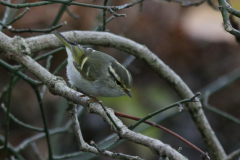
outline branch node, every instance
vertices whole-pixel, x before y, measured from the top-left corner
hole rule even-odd
[[[207,152],[203,154],[199,157],[203,160],[210,160],[210,157],[209,157]]]
[[[194,99],[200,95],[202,94],[199,92],[197,92],[197,94],[193,96],[190,100],[193,102],[198,102],[198,100]]]
[[[230,23],[228,21],[225,25],[224,23],[224,27],[227,32],[231,32],[233,29]]]
[[[127,17],[126,14],[118,14],[115,12],[114,12],[112,8],[108,8],[107,10],[111,13],[114,15],[112,16],[119,17]]]
[[[14,36],[12,41],[12,45],[16,47],[16,52],[21,53],[27,55],[31,55],[31,52],[24,38],[23,38],[19,36]]]
[[[92,139],[90,142],[90,145],[96,148],[100,154],[104,154],[105,150],[98,148],[98,147]]]

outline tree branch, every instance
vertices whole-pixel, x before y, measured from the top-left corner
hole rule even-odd
[[[120,153],[116,153],[104,150],[102,151],[101,152],[98,148],[94,147],[91,146],[84,141],[81,131],[79,121],[78,122],[77,109],[76,110],[77,105],[76,104],[72,104],[72,102],[69,102],[69,108],[72,108],[69,111],[71,118],[72,118],[73,126],[77,139],[79,146],[79,150],[85,152],[91,152],[98,155],[102,155],[110,157],[119,159],[134,160],[144,160],[136,156],[131,156]]]

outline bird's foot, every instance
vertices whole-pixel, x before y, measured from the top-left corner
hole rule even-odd
[[[100,101],[95,97],[88,94],[84,94],[84,95],[79,96],[82,97],[87,97],[85,96],[89,97],[89,100],[87,100],[87,103],[93,102],[101,104],[103,103]]]

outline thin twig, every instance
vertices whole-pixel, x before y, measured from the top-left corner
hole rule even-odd
[[[65,59],[57,68],[53,73],[53,75],[55,75],[60,74],[58,73],[62,70],[61,69],[67,65],[67,59]]]
[[[7,155],[8,147],[8,143],[9,127],[9,121],[10,117],[9,119],[10,115],[9,117],[10,111],[10,106],[11,102],[12,90],[13,76],[14,75],[10,74],[10,81],[8,89],[8,97],[7,106],[7,110],[5,120],[5,135],[4,148],[5,152],[4,156],[6,159]]]
[[[15,77],[13,81],[13,87],[20,79],[21,78],[25,80],[32,85],[42,85],[42,83],[38,81],[32,79],[26,75],[21,72],[24,68],[25,67],[21,66],[15,67],[8,64],[5,61],[1,60],[0,61],[0,65],[1,65],[5,68],[12,72],[13,73],[14,73],[19,76],[17,77]],[[65,49],[65,47],[61,47],[61,48],[56,49],[45,54],[34,59],[35,61],[39,61],[46,58],[47,57],[51,55],[53,55],[58,52],[64,49]],[[1,93],[0,100],[1,102],[6,95],[7,93],[7,87],[6,90],[5,90]],[[15,69],[19,71],[16,73]],[[63,67],[61,66],[58,67],[62,67],[60,69]],[[32,82],[34,83],[31,83]]]
[[[104,103],[100,103],[100,104],[105,112],[107,116],[110,120],[115,128],[119,131],[120,131],[120,129],[118,125],[116,123],[108,112],[107,110],[103,104]]]
[[[7,6],[5,11],[3,19],[2,19],[0,27],[0,31],[2,31],[3,26],[5,26],[7,22],[8,16],[9,18],[10,11],[10,7]],[[6,4],[7,3],[11,3],[11,0],[7,0]],[[0,3],[1,3],[1,2],[0,1]]]
[[[12,24],[21,18],[26,14],[26,12],[30,10],[28,7],[24,10],[24,11],[14,18],[9,22],[8,21],[7,26],[11,25]]]
[[[58,156],[54,156],[54,160],[62,160],[63,158],[63,160],[75,157],[82,155],[84,152],[74,152],[76,153],[71,153]]]
[[[131,55],[129,55],[127,59],[126,57],[126,59],[122,64],[123,66],[127,68],[136,58],[135,56]]]
[[[66,11],[70,16],[71,17],[75,19],[79,19],[79,15],[74,13],[69,10],[69,8],[67,8]]]
[[[9,71],[14,74],[18,76],[27,82],[31,85],[38,85],[42,83],[38,81],[31,78],[23,73],[19,71],[14,67],[10,65],[4,61],[0,59],[0,65],[2,66]]]
[[[25,160],[17,150],[8,142],[8,150],[20,160]],[[0,142],[3,143],[4,143],[5,139],[5,137],[0,134]]]
[[[201,0],[196,2],[194,1],[190,1],[176,0],[165,0],[165,1],[178,3],[182,6],[185,7],[196,6],[196,7],[202,4],[208,0]]]
[[[188,1],[174,0],[166,0],[170,2],[175,2],[180,4],[185,7],[196,6],[196,7],[204,3],[205,1],[206,3],[206,0],[202,0],[195,2]]]
[[[33,142],[34,142],[42,138],[46,137],[46,134],[44,133],[39,133],[31,137],[27,138],[17,146],[15,147],[16,152],[19,152],[24,149]],[[50,136],[62,133],[69,132],[69,128],[65,127],[60,127],[62,128],[53,129],[49,130],[49,135],[52,135]]]
[[[219,10],[218,6],[215,5],[212,0],[207,0],[208,3],[214,10],[219,11]]]
[[[106,9],[111,13],[114,15],[112,16],[119,17],[126,17],[126,14],[118,14],[115,12],[113,12],[115,11],[111,8]]]
[[[7,94],[7,88],[6,86],[4,90],[3,88],[3,90],[0,97],[0,101],[3,101],[3,99]],[[17,76],[15,76],[13,82],[13,86],[17,83],[20,78]]]
[[[240,156],[240,149],[237,150],[228,155],[226,159],[223,160],[233,160],[235,157]]]
[[[56,17],[53,22],[51,26],[53,26],[57,25],[57,24],[61,18],[63,14],[67,7],[67,5],[66,4],[62,4],[60,10],[59,8],[59,12],[58,12]]]
[[[142,123],[148,119],[149,119],[154,116],[164,111],[174,107],[177,106],[179,106],[179,103],[184,104],[184,103],[193,102],[197,102],[195,101],[195,97],[196,97],[200,95],[200,93],[197,93],[196,95],[189,99],[182,100],[178,102],[172,104],[168,106],[154,112],[143,118],[142,118],[137,122],[129,127],[130,130],[131,128],[131,130],[135,128]]]
[[[143,2],[141,2],[139,6],[139,11],[141,12],[143,9]]]
[[[103,10],[103,14],[102,21],[103,19],[102,27],[102,31],[105,31],[106,29],[106,10]],[[104,0],[104,6],[107,6],[108,0]]]
[[[62,26],[67,24],[68,23],[64,22],[62,23],[61,23],[55,26],[50,27],[52,28],[42,29],[30,29],[32,28],[26,29],[15,29],[13,28],[9,30],[10,32],[14,33],[18,33],[31,32],[29,33],[34,32],[45,33],[49,33],[61,27],[62,27]]]
[[[150,121],[144,121],[144,123],[151,125],[151,126],[159,128],[169,133],[170,134],[171,134],[175,137],[179,139],[188,145],[193,148],[197,151],[201,153],[201,155],[207,155],[207,154],[193,144],[179,135],[172,131],[162,126]],[[114,111],[115,115],[126,118],[131,119],[137,121],[141,120],[141,118],[136,117],[129,115],[116,111]]]
[[[95,142],[91,140],[90,142],[90,146],[91,145],[97,149],[99,153],[103,153],[105,151],[101,149],[95,144]]]
[[[238,17],[240,17],[240,11],[234,8],[225,0],[224,1],[225,5],[228,12]]]
[[[12,4],[12,3],[1,0],[0,0],[0,4],[5,5],[3,6],[8,6],[8,7],[17,9],[22,8],[31,7],[35,7],[45,5],[52,4],[55,2],[40,2],[30,3],[16,4]]]
[[[20,125],[28,129],[30,129],[34,131],[41,132],[45,131],[44,130],[44,129],[30,125],[23,122],[18,119],[13,115],[10,113],[9,114],[10,118],[15,122]],[[4,105],[3,103],[1,106],[1,108],[5,111],[3,112],[7,113],[7,110],[5,106]]]
[[[129,8],[135,5],[144,1],[145,0],[136,0],[136,1],[131,3],[119,6],[115,6],[110,8],[114,11],[121,10],[127,8]]]
[[[236,28],[233,28],[230,22],[227,8],[229,8],[225,5],[227,5],[225,2],[225,0],[218,0],[219,6],[219,8],[222,14],[224,25],[224,29],[228,32],[238,37],[240,37],[240,31],[235,29]]]
[[[48,131],[47,123],[45,115],[43,106],[42,101],[41,95],[37,87],[34,86],[33,88],[34,88],[35,93],[37,97],[38,102],[40,107],[42,119],[44,124],[44,130],[46,135],[47,145],[48,145],[49,159],[51,160],[53,159],[53,155],[50,142],[49,129]]]
[[[106,24],[116,18],[115,16],[113,16],[109,17],[106,21]],[[104,30],[102,29],[103,25],[103,24],[100,25],[94,30],[97,31]]]
[[[116,153],[104,150],[106,151],[103,152],[101,151],[96,148],[89,145],[85,142],[82,136],[82,135],[78,119],[77,114],[76,105],[71,102],[69,104],[70,106],[68,107],[72,109],[69,109],[69,112],[72,119],[73,126],[76,136],[79,146],[79,150],[82,151],[86,151],[91,152],[95,154],[102,155],[118,159],[133,160],[143,160],[137,156],[131,156],[124,154],[120,153]]]
[[[44,59],[50,56],[50,55],[54,55],[54,54],[59,52],[60,51],[64,50],[65,48],[66,47],[62,47],[58,48],[49,52],[33,59],[36,61],[39,61]]]
[[[51,55],[47,58],[46,65],[46,69],[49,71],[51,63],[51,60],[53,56]],[[43,99],[45,93],[47,88],[46,85],[43,85],[42,88],[42,90],[40,94],[42,99]]]
[[[107,6],[95,5],[82,3],[76,2],[65,1],[59,0],[50,0],[42,2],[27,3],[21,4],[13,4],[9,2],[6,2],[2,0],[0,0],[0,4],[7,6],[11,8],[18,8],[35,7],[56,3],[60,3],[68,5],[73,5],[87,7],[101,9],[107,9],[112,8],[115,10],[113,11],[120,10],[131,7],[136,4],[140,3],[141,2],[145,0],[138,0],[138,1],[123,5],[117,6]]]
[[[77,104],[72,103],[74,102],[69,101],[68,103],[68,107],[69,113],[71,117],[72,121],[72,123],[74,130],[77,140],[79,149],[81,151],[85,151],[85,148],[87,145],[83,138],[81,131],[80,125],[78,121],[77,110]]]
[[[2,28],[8,28],[8,26],[4,23],[1,21],[0,22],[0,30],[2,26]],[[10,26],[9,28],[11,28]]]
[[[234,122],[239,125],[240,125],[240,119],[237,118],[231,115],[216,108],[208,104],[208,101],[210,94],[208,91],[205,95],[205,97],[203,101],[203,107],[210,111],[223,117]]]
[[[42,60],[50,56],[51,55],[53,55],[65,49],[65,47],[61,47],[59,48],[58,48],[49,52],[47,52],[47,53],[42,55],[35,58],[34,57],[35,62],[36,60],[37,62]],[[19,66],[17,67],[19,71],[20,70],[21,70],[25,67],[23,66]]]
[[[35,155],[38,160],[43,160],[44,159],[40,153],[40,152],[35,142],[31,143],[31,146]]]
[[[213,95],[212,94],[223,89],[234,82],[240,79],[240,67],[237,68],[225,75],[221,76],[211,83],[200,90],[200,92],[203,94],[198,98],[203,99],[207,92],[208,92],[209,95]]]

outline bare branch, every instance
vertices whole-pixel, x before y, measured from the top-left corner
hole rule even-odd
[[[225,159],[223,160],[233,160],[235,157],[240,156],[240,149],[237,150],[228,155],[229,156]]]
[[[159,128],[169,133],[170,134],[171,134],[185,143],[196,150],[196,151],[200,152],[201,156],[203,156],[207,154],[193,144],[182,137],[174,132],[162,126],[150,121],[144,121],[144,123],[151,125],[151,126]],[[119,112],[115,111],[114,110],[115,115],[126,118],[138,121],[142,119],[137,117],[136,117]]]
[[[34,142],[40,139],[45,137],[47,135],[44,133],[39,133],[35,135],[26,139],[19,144],[20,145],[16,146],[14,150],[17,152],[19,152],[24,149],[29,145]],[[49,135],[52,135],[50,136],[62,133],[69,132],[69,127],[65,126],[65,127],[54,129],[49,130]]]
[[[3,152],[5,152],[3,158],[4,156],[3,160],[4,159],[8,157],[8,143],[9,129],[10,113],[10,108],[12,93],[13,77],[12,73],[10,76],[10,82],[8,88],[8,95],[7,110],[5,120],[5,127],[6,125],[5,132],[4,148],[5,151]]]
[[[165,0],[165,1],[178,3],[183,6],[185,7],[196,6],[196,7],[202,4],[208,0],[202,0],[195,2],[196,1],[191,1],[177,0]]]
[[[91,152],[95,154],[102,155],[110,157],[119,159],[134,160],[144,160],[136,156],[131,156],[120,153],[115,153],[108,151],[104,150],[102,151],[95,147],[88,145],[84,140],[81,132],[80,125],[78,120],[77,111],[76,107],[77,105],[70,102],[69,104],[70,106],[68,107],[72,109],[69,110],[69,113],[72,119],[73,125],[74,130],[76,135],[79,146],[79,150],[84,152],[89,151],[87,152]],[[101,111],[105,112],[104,109]],[[97,104],[99,105],[98,102]]]
[[[45,33],[49,33],[53,31],[54,30],[58,29],[58,28],[62,27],[62,26],[67,24],[66,20],[65,22],[59,24],[55,26],[50,27],[52,28],[40,29],[30,29],[32,28],[26,29],[18,29],[10,28],[10,29],[9,31],[13,33],[18,33],[31,32],[29,33],[34,32]]]
[[[120,10],[131,7],[145,0],[138,0],[135,2],[118,6],[105,6],[89,4],[76,2],[67,1],[57,0],[47,0],[44,2],[25,3],[23,4],[12,4],[12,3],[1,0],[0,0],[0,4],[7,6],[11,8],[21,8],[32,7],[36,7],[44,5],[52,4],[56,3],[60,3],[68,5],[73,5],[87,7],[101,9],[105,9],[105,10],[110,8],[114,10],[115,11]]]
[[[210,105],[209,105],[208,101],[210,94],[208,91],[205,95],[204,100],[203,98],[203,102],[204,108],[205,108],[210,111],[221,116],[225,117],[225,118],[234,122],[239,125],[240,125],[240,119],[237,118],[231,115],[216,108]]]
[[[5,26],[10,13],[10,8],[8,7],[7,6],[4,14],[4,16],[1,23],[0,24],[1,24],[0,29],[0,31],[3,29],[1,28]],[[11,3],[11,0],[9,0],[5,3]]]
[[[230,33],[238,37],[240,37],[240,31],[232,27],[232,25],[231,25],[228,13],[228,10],[232,11],[231,10],[229,7],[231,5],[227,6],[227,4],[225,0],[218,0],[219,4],[219,10],[221,11],[223,19],[224,25],[225,30]],[[232,12],[237,15],[237,13],[233,11]]]
[[[172,104],[166,107],[165,107],[153,112],[153,113],[148,114],[146,117],[142,118],[137,122],[128,128],[130,129],[131,129],[131,130],[135,128],[143,122],[147,120],[148,119],[149,119],[158,114],[164,111],[172,108],[176,106],[179,106],[179,104],[182,104],[190,102],[195,102],[194,99],[195,101],[195,97],[200,95],[200,93],[198,93],[191,98],[190,99],[182,100],[178,102]]]
[[[234,8],[228,3],[226,2],[228,1],[224,0],[225,5],[228,12],[238,17],[240,17],[240,11]]]
[[[79,19],[79,15],[71,12],[68,7],[66,10],[66,11],[71,17],[75,19]]]
[[[8,150],[20,160],[24,160],[24,159],[19,152],[17,152],[13,146],[8,142]],[[0,134],[0,142],[3,143],[4,143],[5,137]],[[1,147],[0,149],[2,149]]]
[[[11,119],[17,123],[18,124],[26,128],[39,132],[43,132],[44,130],[41,128],[30,125],[23,122],[18,119],[13,115],[10,113],[9,115]],[[1,108],[2,108],[6,114],[7,110],[5,106],[3,105],[5,104],[1,104]]]
[[[16,17],[10,21],[7,25],[8,26],[12,24],[21,18],[25,15],[28,10],[29,12],[29,8],[26,8],[25,10]]]

